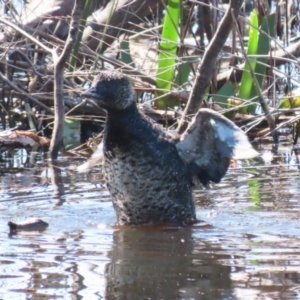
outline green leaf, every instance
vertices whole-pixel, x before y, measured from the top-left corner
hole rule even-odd
[[[81,126],[81,122],[80,120],[68,119],[66,118],[64,123],[64,127],[63,138],[64,144],[66,149],[69,149],[80,145],[80,138]]]
[[[256,60],[256,65],[254,70],[258,83],[261,88],[266,71],[266,65],[268,60],[267,57],[260,57],[260,55],[268,55],[270,50],[270,37],[274,37],[275,33],[275,28],[276,14],[271,14],[263,18],[262,23],[260,29],[257,51],[258,58]],[[257,96],[257,92],[253,83],[251,90],[249,99],[253,99]],[[249,113],[254,113],[255,108],[253,105],[248,108]]]
[[[186,83],[188,82],[188,80],[190,73],[192,69],[192,65],[191,65],[195,60],[194,58],[186,56],[181,58],[182,62],[179,66],[178,68],[178,72],[175,80],[175,84],[179,87],[180,87]]]
[[[256,55],[257,51],[259,34],[258,25],[259,27],[258,15],[257,11],[254,9],[251,14],[250,17],[250,22],[249,39],[248,43],[247,56],[250,55]],[[253,80],[250,71],[250,67],[246,62],[245,67],[242,76],[240,88],[238,97],[245,100],[249,100],[251,96],[250,97],[253,84]],[[256,59],[254,58],[249,58],[249,61],[252,69],[254,70],[256,65]],[[241,112],[246,113],[248,111],[247,107],[243,107],[242,109],[241,107]]]
[[[228,99],[234,95],[235,90],[233,84],[229,83],[231,82],[226,82],[220,89],[217,94],[218,95],[214,96],[214,102],[219,105],[223,108],[228,108]]]
[[[132,56],[131,58],[129,44],[128,40],[124,40],[120,43],[121,53],[120,51],[121,57],[121,59],[123,63],[130,65],[134,64],[133,63]]]
[[[293,98],[291,97],[285,97],[281,102],[279,108],[282,109],[286,109],[293,108]]]
[[[169,0],[166,11],[160,44],[160,51],[158,59],[158,65],[156,78],[157,88],[165,91],[163,91],[158,93],[156,96],[161,96],[162,94],[171,90],[173,80],[174,76],[176,55],[177,51],[177,45],[179,37],[179,25],[181,13],[181,0]],[[158,100],[157,99],[156,104],[157,108],[165,109],[167,105],[173,107],[178,105],[178,101],[171,101],[171,100],[167,102],[165,98],[162,98]]]
[[[288,94],[281,102],[279,108],[282,109],[299,108],[300,106],[300,96],[294,96],[290,94]]]
[[[214,102],[219,105],[223,108],[226,109],[230,106],[232,106],[233,105],[229,104],[229,99],[234,95],[235,91],[234,85],[229,82],[226,82],[220,89],[217,94],[218,95],[214,96]],[[235,114],[234,111],[230,111],[223,114],[229,119],[233,119],[233,118]]]
[[[275,14],[271,14],[263,18],[261,26],[259,30],[257,28],[257,21],[258,22],[256,11],[253,11],[253,17],[251,14],[251,24],[256,27],[256,28],[251,27],[249,35],[249,45],[247,55],[257,55],[257,58],[249,58],[251,66],[255,74],[258,83],[261,88],[266,71],[267,57],[259,57],[268,54],[270,50],[270,37],[275,37],[275,26],[276,16]],[[241,85],[239,95],[240,98],[246,100],[250,100],[255,103],[258,95],[250,72],[249,73],[250,68],[249,65],[246,65],[242,77]],[[255,109],[255,105],[250,105],[241,109],[242,113],[254,113]]]

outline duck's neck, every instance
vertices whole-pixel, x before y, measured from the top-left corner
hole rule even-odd
[[[145,120],[136,107],[135,102],[134,104],[124,110],[111,110],[107,111],[107,116],[105,128],[104,144],[105,148],[118,147],[116,148],[129,146],[134,138],[142,128],[145,124]]]
[[[118,118],[130,115],[139,114],[138,109],[135,102],[132,103],[132,104],[125,109],[119,110],[121,109],[117,109],[109,108],[107,110],[107,117],[109,120],[114,118]]]

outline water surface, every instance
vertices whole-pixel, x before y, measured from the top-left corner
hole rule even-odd
[[[80,164],[80,160],[70,157],[61,157],[57,166],[50,166],[42,154],[18,151],[9,156],[3,154],[0,163],[1,180],[0,185],[0,284],[0,299],[300,299],[300,202],[299,159],[286,148],[281,151],[268,165],[260,159],[235,165],[221,183],[208,190],[195,190],[198,219],[202,222],[191,227],[183,228],[141,227],[119,227],[115,225],[116,218],[99,168],[86,175],[68,171],[69,165]],[[50,224],[45,231],[20,232],[10,235],[7,221],[20,221],[37,216]]]

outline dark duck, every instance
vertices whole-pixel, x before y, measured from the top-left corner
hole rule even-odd
[[[129,81],[125,76],[115,71],[102,71],[94,80],[90,89],[82,93],[83,97],[92,99],[107,112],[103,143],[99,148],[103,148],[103,170],[105,179],[112,198],[113,204],[119,224],[153,224],[163,222],[167,222],[184,224],[196,221],[195,209],[192,192],[193,182],[196,178],[205,186],[212,182],[218,183],[225,174],[232,158],[239,159],[251,158],[257,156],[257,152],[253,149],[244,133],[230,121],[214,111],[207,109],[200,109],[187,129],[182,135],[172,135],[159,127],[139,111],[135,102],[135,94]],[[98,151],[86,165],[91,167],[98,159]]]

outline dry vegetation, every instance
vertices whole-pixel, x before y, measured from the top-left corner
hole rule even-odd
[[[271,10],[267,1],[255,1],[256,8],[247,2],[232,0],[227,3],[220,1],[178,1],[179,17],[178,28],[174,23],[173,34],[175,48],[174,57],[165,56],[172,77],[166,86],[160,84],[158,78],[167,71],[159,66],[165,51],[162,42],[170,32],[164,31],[166,15],[173,16],[167,1],[143,0],[132,1],[126,0],[113,1],[33,0],[25,4],[20,1],[1,1],[1,25],[0,86],[1,94],[0,115],[2,128],[34,129],[39,135],[53,136],[51,148],[52,158],[56,157],[63,138],[64,118],[75,122],[83,143],[101,129],[105,113],[79,97],[80,91],[90,84],[94,74],[101,69],[117,69],[129,75],[137,93],[137,98],[146,114],[166,126],[174,126],[179,131],[184,130],[187,121],[202,106],[207,106],[225,113],[229,117],[233,118],[255,137],[271,136],[278,143],[277,129],[293,124],[297,124],[300,101],[297,93],[298,81],[298,57],[300,53],[300,43],[296,38],[298,31],[298,1],[289,1],[279,4]],[[251,21],[249,16],[253,8],[257,10],[258,30],[264,19],[271,15],[275,16],[274,35],[267,33],[270,49],[264,57],[265,63],[259,61],[259,54],[249,56],[247,39]],[[251,83],[254,87],[256,97],[247,99],[243,96],[243,69],[251,75]],[[261,82],[256,82],[256,68],[250,67],[254,59],[265,67]],[[256,106],[263,108],[257,112]],[[223,87],[230,87],[230,92]]]

